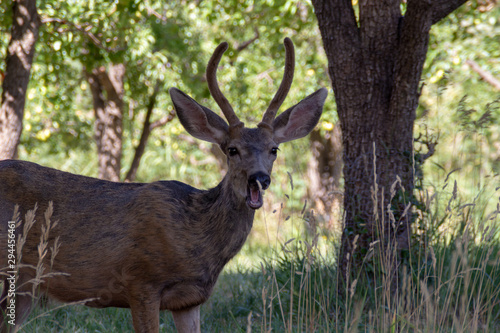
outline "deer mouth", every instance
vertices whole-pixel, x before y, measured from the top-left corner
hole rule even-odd
[[[260,171],[253,174],[248,178],[247,189],[247,196],[246,201],[248,206],[253,209],[259,209],[263,204],[263,195],[264,191],[269,187],[271,180],[269,175],[264,172]]]
[[[263,201],[262,192],[259,187],[255,188],[254,186],[249,185],[247,188],[247,193],[246,202],[248,206],[252,209],[258,209],[263,206]]]

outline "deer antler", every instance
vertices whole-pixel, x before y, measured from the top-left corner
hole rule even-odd
[[[242,126],[243,124],[236,115],[234,111],[229,102],[222,93],[219,87],[216,76],[218,65],[222,56],[228,47],[228,42],[222,42],[215,50],[207,65],[206,74],[209,90],[212,96],[221,109],[230,126],[235,127]]]
[[[257,126],[262,126],[267,127],[272,126],[272,124],[279,108],[282,104],[286,97],[290,89],[293,80],[295,61],[294,45],[290,38],[284,38],[284,44],[286,52],[285,64],[285,68],[282,81],[279,88],[277,92],[273,98],[263,117],[261,123]]]

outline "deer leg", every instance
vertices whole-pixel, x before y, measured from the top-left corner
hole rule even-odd
[[[8,316],[9,312],[7,308],[7,302],[3,302],[0,317],[0,332],[17,332],[29,314],[31,310],[32,305],[34,301],[31,296],[25,295],[16,295],[15,302],[15,319]],[[11,324],[14,323],[14,325]]]
[[[148,298],[143,296],[140,298],[130,300],[130,306],[132,314],[133,321],[133,325],[136,332],[145,333],[159,333],[159,309],[160,301],[152,297]]]
[[[9,327],[8,320],[10,319],[7,315],[7,303],[8,285],[6,285],[7,280],[2,280],[3,286],[2,284],[3,289],[2,293],[0,297],[0,332],[4,333],[5,332],[9,332]]]
[[[176,328],[179,333],[200,333],[200,306],[196,306],[186,310],[178,311],[174,311],[172,312]]]
[[[15,311],[10,309],[10,299],[7,298],[9,285],[6,279],[3,281],[4,285],[2,294],[0,297],[0,332],[4,333],[7,332],[17,332],[30,313],[32,307],[36,300],[36,296],[31,294],[31,290],[22,282],[28,279],[28,276],[21,275],[16,284],[21,286],[16,292],[14,302]],[[15,317],[9,316],[10,313],[13,313]]]

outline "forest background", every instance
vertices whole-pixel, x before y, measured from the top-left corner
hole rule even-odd
[[[429,155],[419,170],[417,187],[422,203],[418,245],[426,244],[418,253],[406,290],[408,300],[398,305],[398,311],[387,311],[383,292],[365,285],[346,290],[347,298],[337,296],[335,257],[338,245],[342,206],[341,147],[334,96],[330,93],[318,129],[308,138],[282,145],[264,207],[257,215],[253,230],[242,252],[227,267],[213,298],[202,309],[203,326],[207,331],[248,330],[306,331],[405,328],[414,330],[495,331],[500,322],[500,235],[498,231],[500,182],[500,89],[484,75],[500,79],[500,8],[496,1],[470,1],[432,27],[422,82],[422,90],[414,134],[416,151]],[[167,89],[176,86],[213,110],[219,110],[210,96],[204,77],[205,65],[216,46],[226,40],[230,46],[217,75],[223,91],[244,123],[256,124],[280,83],[284,61],[283,37],[289,36],[295,43],[297,60],[294,83],[282,111],[322,86],[331,89],[327,61],[312,4],[305,1],[147,1],[72,1],[38,1],[41,24],[27,93],[18,158],[74,173],[117,180],[148,182],[163,179],[177,179],[199,188],[215,187],[224,171],[224,160],[212,146],[190,138],[175,117]],[[104,311],[71,306],[53,309],[49,306],[33,314],[25,331],[131,331],[129,311],[111,309]],[[96,89],[103,76],[120,77],[121,85],[117,96],[122,106],[122,144],[118,170],[100,171],[96,135]],[[3,1],[0,7],[0,58],[6,58],[13,13],[9,1]],[[173,323],[166,313],[162,317],[162,327],[169,331]],[[137,160],[141,145],[145,144],[139,164]],[[5,72],[5,62],[0,62],[0,74]]]

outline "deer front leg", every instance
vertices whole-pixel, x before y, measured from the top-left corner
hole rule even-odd
[[[17,332],[22,325],[26,318],[29,314],[34,300],[31,296],[25,295],[16,295],[15,314],[15,320],[13,320],[7,316],[6,301],[7,299],[2,297],[2,300],[6,300],[2,304],[2,308],[0,311],[0,332],[3,333]],[[14,325],[11,324],[14,323]]]
[[[7,315],[11,311],[8,311],[8,298],[7,300],[9,284],[8,284],[7,280],[3,280],[3,291],[0,297],[0,333],[4,333],[17,332],[20,328],[25,320],[28,316],[33,306],[37,300],[37,295],[31,295],[31,289],[32,285],[26,282],[31,278],[30,276],[20,273],[19,278],[16,284],[20,286],[16,292],[15,299],[15,320]]]
[[[180,311],[174,311],[172,312],[176,328],[179,333],[200,333],[200,306],[196,306],[189,309]]]
[[[135,331],[139,333],[159,333],[159,314],[160,300],[155,298],[152,296],[148,298],[143,294],[141,298],[134,298],[129,301],[132,314],[133,324]]]

